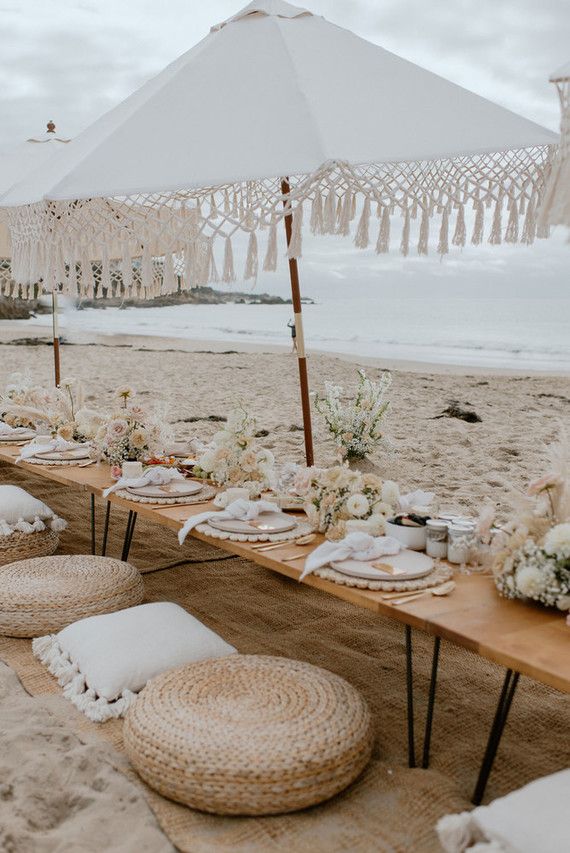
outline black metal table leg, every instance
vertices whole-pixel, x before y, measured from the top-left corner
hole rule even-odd
[[[95,495],[91,493],[90,500],[90,507],[91,529],[91,554],[95,555],[96,551],[96,541],[95,518]]]
[[[472,800],[473,804],[477,805],[481,803],[492,768],[511,706],[518,682],[520,674],[508,669],[505,676],[484,756]]]
[[[438,670],[440,647],[441,641],[439,637],[435,637],[434,642],[428,704],[424,737],[422,764],[422,769],[427,769],[429,765],[429,759],[433,718]]]
[[[107,502],[104,527],[102,543],[101,551],[101,555],[104,556],[106,555],[106,551],[110,519],[111,503],[112,502],[108,501]]]
[[[407,701],[407,723],[408,745],[408,765],[411,769],[416,767],[415,750],[414,725],[413,674],[412,647],[412,628],[406,624],[405,629],[406,663],[406,679]]]
[[[126,561],[128,558],[132,541],[136,521],[137,517],[137,513],[133,511],[129,511],[129,513],[125,535],[121,560]]]

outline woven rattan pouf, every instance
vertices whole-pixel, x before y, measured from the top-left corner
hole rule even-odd
[[[52,555],[57,549],[59,542],[59,532],[47,528],[43,530],[25,533],[15,531],[8,535],[0,535],[0,566],[8,564],[14,561]]]
[[[149,682],[129,711],[124,726],[124,741],[128,757],[145,782],[164,796],[206,812],[236,815],[260,815],[290,812],[322,802],[344,789],[358,776],[368,762],[372,748],[372,729],[369,709],[360,694],[343,679],[327,671],[302,662],[277,657],[236,655],[200,662],[166,672]]]
[[[138,570],[129,564],[115,559],[86,555],[64,555],[23,560],[0,567],[0,634],[17,637],[33,637],[56,632],[75,621],[90,616],[107,613],[140,604],[144,596],[143,580]]]

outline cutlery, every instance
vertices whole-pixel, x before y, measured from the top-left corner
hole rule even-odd
[[[392,598],[386,600],[392,605],[399,606],[427,595],[441,596],[445,596],[452,592],[455,588],[457,584],[453,581],[449,581],[431,589],[419,590],[417,592],[411,593],[403,597]]]
[[[275,543],[256,543],[251,546],[257,550],[270,550],[290,545],[295,545],[302,546],[311,544],[316,539],[316,534],[311,533],[306,535],[302,536],[295,540],[286,540]]]

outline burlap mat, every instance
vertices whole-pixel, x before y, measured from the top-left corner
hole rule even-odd
[[[503,670],[445,642],[442,648],[430,771],[406,768],[405,691],[403,627],[237,558],[227,558],[214,548],[189,539],[182,553],[173,535],[139,519],[131,556],[133,563],[151,570],[144,579],[148,599],[176,601],[245,653],[271,653],[302,659],[338,673],[359,689],[370,703],[376,727],[376,747],[369,767],[354,785],[330,802],[296,814],[264,818],[223,818],[201,814],[166,800],[143,786],[148,802],[166,835],[179,850],[201,853],[224,851],[243,853],[330,853],[334,851],[397,853],[431,853],[440,850],[433,828],[440,815],[468,808],[503,676]],[[561,721],[568,720],[569,698],[522,678],[488,789],[487,799],[501,795],[537,777],[562,769],[567,763],[566,749],[561,748]],[[82,513],[76,509],[78,496],[27,474],[28,482],[17,481],[51,504],[56,511],[72,522],[64,542],[66,551],[88,550],[88,499]],[[57,684],[32,657],[29,641],[0,638],[0,658],[15,669],[27,690],[34,695],[58,694]],[[97,727],[61,698],[70,727],[82,738],[102,737],[122,753],[121,721],[111,721]],[[431,653],[431,640],[414,631],[414,649],[418,728],[423,726]],[[185,566],[152,572],[160,564],[184,558]],[[110,553],[118,553],[124,527],[114,533]],[[136,784],[143,785],[132,771],[126,771]],[[124,759],[117,757],[117,766],[124,771]],[[7,482],[6,471],[0,470],[0,481]]]

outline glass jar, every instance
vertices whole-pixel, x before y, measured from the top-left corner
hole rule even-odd
[[[437,559],[446,559],[448,548],[447,542],[448,536],[448,522],[441,519],[428,519],[426,523],[426,532],[427,536],[426,543],[426,554],[431,557]]]
[[[467,522],[449,524],[448,533],[447,558],[450,563],[461,565],[466,564],[470,561],[472,554],[472,550],[475,544],[475,524]]]

